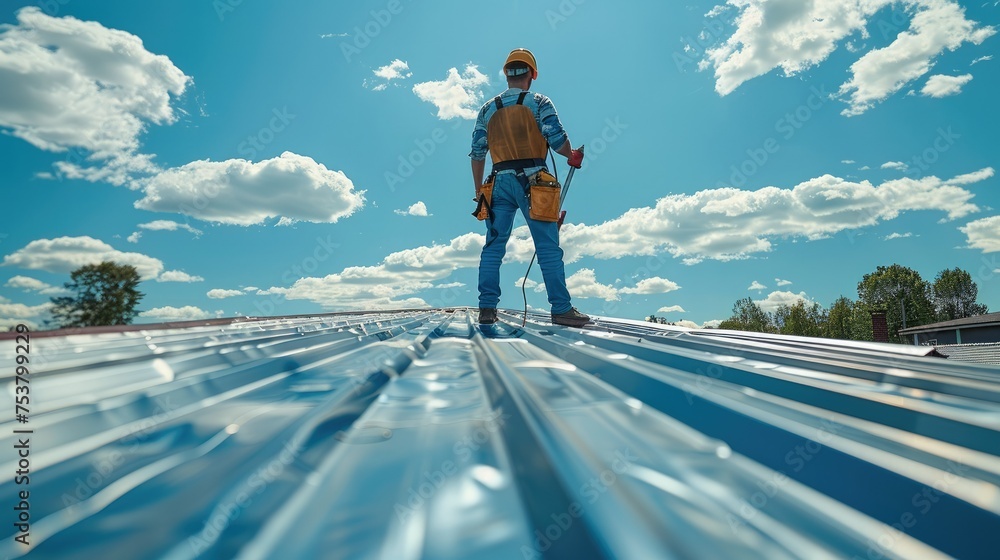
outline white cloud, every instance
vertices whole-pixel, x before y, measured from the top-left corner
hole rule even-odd
[[[858,33],[867,38],[866,27],[873,15],[893,4],[893,0],[816,0],[812,2],[748,0],[728,0],[728,4],[739,9],[734,33],[718,46],[707,50],[701,68],[715,67],[716,91],[721,95],[727,95],[747,81],[779,68],[788,76],[796,75],[825,61],[841,42],[850,35]],[[851,79],[840,86],[839,95],[851,105],[841,113],[850,116],[860,114],[929,71],[937,57],[945,50],[955,50],[968,41],[977,45],[996,32],[993,27],[981,26],[965,18],[964,9],[952,0],[903,0],[901,4],[913,13],[909,29],[901,33],[886,47],[869,50],[851,65]]]
[[[212,318],[213,314],[194,306],[175,307],[171,306],[165,306],[141,312],[137,316],[164,321],[181,321],[198,320]]]
[[[446,245],[423,246],[392,253],[375,266],[349,267],[338,273],[319,278],[300,278],[290,288],[273,287],[261,292],[272,294],[282,294],[288,299],[303,299],[312,301],[328,309],[378,309],[412,307],[427,307],[427,302],[420,298],[407,296],[432,287],[434,282],[447,277],[456,269],[477,267],[485,236],[479,234],[467,233],[453,239]]]
[[[921,92],[924,96],[928,96],[938,98],[954,95],[961,93],[962,87],[974,78],[971,73],[958,76],[936,75],[929,77]]]
[[[373,90],[378,91],[385,90],[393,80],[400,80],[408,78],[412,76],[412,71],[410,73],[408,63],[399,59],[395,59],[387,65],[380,67],[373,71],[373,74],[380,79],[377,83],[366,80],[364,84],[366,87],[374,83]]]
[[[255,286],[248,286],[243,288],[243,292],[244,291],[248,293],[255,292],[259,290],[259,288]]]
[[[420,200],[412,205],[406,210],[394,210],[395,213],[401,215],[405,215],[425,217],[432,215],[428,213],[425,203]]]
[[[449,289],[463,287],[467,284],[461,282],[449,282],[451,283],[438,284],[431,287],[434,289]]]
[[[766,286],[755,280],[754,280],[751,285],[747,288],[749,292],[750,291],[754,291],[754,290],[758,291],[762,290],[767,289],[767,286]]]
[[[620,289],[620,293],[631,294],[660,294],[680,289],[679,285],[672,281],[664,278],[656,277],[651,277],[639,281],[635,287],[628,287]]]
[[[6,330],[19,324],[25,324],[34,329],[38,328],[48,316],[50,309],[54,305],[50,302],[34,306],[30,306],[19,303],[9,303],[0,298],[0,330]]]
[[[678,312],[683,313],[686,311],[679,305],[674,305],[670,306],[666,306],[662,307],[657,310],[658,313],[663,313]]]
[[[154,221],[136,226],[140,229],[144,229],[152,231],[171,231],[184,230],[193,233],[195,237],[201,236],[202,231],[187,224],[182,224],[169,220],[154,220]],[[138,243],[142,235],[142,231],[137,231],[129,235],[127,239],[128,243]]]
[[[207,297],[214,299],[222,299],[244,295],[245,292],[242,290],[220,289],[213,289],[207,292]]]
[[[879,167],[882,169],[889,169],[905,171],[908,167],[906,163],[902,162],[894,161],[889,161],[884,163]]]
[[[1000,216],[992,216],[973,221],[958,229],[966,235],[968,243],[968,248],[979,249],[984,253],[991,253],[1000,251]]]
[[[677,326],[694,329],[701,328],[695,322],[688,320],[679,320],[674,322],[675,326]]]
[[[716,328],[724,321],[720,319],[715,319],[717,320],[710,320],[703,323],[703,328]]]
[[[183,93],[191,80],[166,57],[147,51],[140,38],[128,32],[107,28],[98,23],[78,20],[72,17],[52,18],[30,5],[17,12],[17,24],[0,26],[0,82],[3,93],[0,97],[0,126],[9,128],[12,134],[43,150],[58,152],[82,150],[56,165],[65,176],[123,184],[133,172],[145,173],[156,170],[150,156],[139,154],[139,137],[148,124],[171,124],[178,119],[170,101]]]
[[[783,286],[791,285],[792,283],[791,281],[784,279],[775,278],[776,285],[780,287]]]
[[[36,292],[42,295],[62,295],[72,293],[63,287],[59,287],[51,285],[31,277],[18,275],[12,277],[5,283],[5,287],[16,289],[20,289],[27,292]]]
[[[139,253],[128,253],[119,251],[100,240],[87,236],[78,237],[62,237],[54,239],[41,239],[33,241],[24,247],[4,257],[2,265],[59,273],[68,273],[82,266],[108,261],[134,266],[143,279],[152,279],[159,275],[164,266],[161,260]]]
[[[804,237],[811,240],[825,238],[841,231],[869,226],[898,217],[902,212],[922,210],[945,212],[947,219],[958,219],[979,210],[971,201],[973,193],[960,186],[993,176],[991,167],[947,180],[932,176],[889,180],[877,186],[867,181],[856,182],[828,175],[808,180],[790,189],[768,187],[753,191],[725,188],[700,191],[693,194],[676,194],[660,199],[654,207],[635,208],[618,217],[597,225],[565,224],[560,233],[567,263],[583,257],[612,258],[634,255],[660,255],[664,250],[675,257],[726,260],[745,258],[751,254],[772,251],[771,238]],[[512,255],[520,257],[518,249]]]
[[[983,27],[965,17],[964,8],[952,0],[910,0],[904,3],[915,7],[916,11],[912,18],[909,30],[902,33],[888,46],[868,52],[851,66],[853,77],[841,87],[840,92],[849,98],[850,107],[841,113],[849,116],[860,114],[930,71],[936,58],[946,50],[954,51],[967,42],[979,44],[997,31],[992,27]]]
[[[138,224],[137,228],[155,231],[170,231],[185,230],[190,232],[198,238],[203,232],[187,224],[183,224],[169,220],[156,220],[152,222],[142,224]],[[128,236],[127,241],[136,244],[144,233],[137,231]]]
[[[866,165],[858,169],[861,171],[869,170],[870,168],[870,166]]]
[[[281,218],[279,223],[283,225],[297,221],[332,223],[351,215],[364,204],[364,191],[357,191],[349,178],[343,172],[330,170],[308,157],[285,151],[282,156],[254,163],[239,158],[220,162],[197,161],[165,171],[141,183],[146,196],[135,203],[135,208],[161,212],[178,212],[206,221],[240,225],[260,224],[269,218]]]
[[[156,282],[174,282],[187,283],[200,282],[205,281],[203,277],[188,274],[188,273],[178,270],[164,271],[160,276],[156,278]]]
[[[599,298],[608,301],[614,301],[620,299],[618,292],[613,286],[602,284],[597,282],[595,273],[593,269],[583,268],[566,278],[566,284],[569,291],[574,298]]]
[[[970,66],[974,65],[981,62],[989,61],[993,59],[993,55],[984,55],[973,60],[970,64]]]
[[[802,300],[807,305],[812,305],[812,300],[803,291],[798,294],[785,291],[773,291],[765,299],[754,301],[763,311],[773,313],[781,305],[791,306]]]
[[[140,224],[137,227],[141,229],[156,231],[170,231],[185,230],[197,236],[201,236],[203,232],[193,227],[188,224],[184,224],[169,220],[156,220],[151,222]]]
[[[946,180],[933,177],[895,179],[876,186],[866,181],[852,182],[826,174],[788,189],[773,187],[752,191],[724,188],[669,196],[659,200],[654,207],[635,208],[616,218],[597,225],[565,223],[560,234],[567,264],[588,256],[603,259],[642,256],[665,258],[667,253],[688,263],[704,259],[729,260],[771,250],[771,238],[794,238],[821,239],[846,230],[854,230],[892,220],[905,211],[927,210],[945,213],[948,219],[958,219],[980,209],[970,202],[974,195],[960,186],[991,178],[994,170],[987,168]],[[301,278],[290,287],[272,287],[258,294],[284,294],[290,299],[308,299],[326,308],[341,309],[400,307],[422,304],[420,298],[398,299],[425,290],[457,269],[478,267],[484,236],[470,233],[454,238],[448,244],[418,247],[393,253],[374,266],[352,267],[323,278]],[[529,262],[533,248],[526,225],[517,228],[508,244],[506,262]],[[641,289],[639,285],[619,291],[612,286],[600,287],[600,298]],[[530,279],[527,287],[541,289]]]
[[[489,83],[488,77],[480,72],[476,65],[468,64],[460,75],[457,68],[451,68],[446,79],[442,81],[431,81],[414,84],[413,91],[420,99],[434,104],[438,110],[437,115],[439,119],[445,120],[454,118],[475,119],[483,98],[482,88]]]
[[[539,293],[543,292],[545,290],[545,286],[544,282],[540,283],[534,280],[529,278],[525,281],[525,277],[520,277],[514,284],[516,288],[521,288],[523,283],[524,289],[528,290],[532,290]]]
[[[894,232],[884,238],[885,240],[889,240],[912,237],[913,233],[909,232],[901,234]]]
[[[841,163],[846,164],[854,164],[857,163],[853,160],[842,160]]]

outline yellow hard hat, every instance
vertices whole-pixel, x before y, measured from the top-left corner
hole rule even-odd
[[[506,76],[516,76],[517,74],[508,73],[506,66],[514,62],[521,62],[528,65],[532,74],[532,79],[537,79],[537,64],[533,55],[529,50],[522,48],[518,48],[511,51],[506,60],[504,67]]]

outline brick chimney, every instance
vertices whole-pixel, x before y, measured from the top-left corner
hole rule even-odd
[[[889,335],[886,314],[884,311],[878,311],[876,312],[871,312],[873,339],[876,342],[889,342]]]

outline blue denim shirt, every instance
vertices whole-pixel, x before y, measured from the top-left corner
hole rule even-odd
[[[541,131],[552,149],[557,149],[565,143],[567,136],[557,114],[554,106],[548,97],[539,93],[530,93],[524,99],[523,104],[532,110]],[[469,155],[473,160],[484,161],[488,152],[487,137],[487,123],[497,109],[492,97],[488,102],[480,109],[472,137],[472,148]],[[516,104],[517,98],[523,90],[516,88],[509,88],[500,95],[504,107]],[[524,171],[529,174],[541,168],[533,168],[529,170]]]

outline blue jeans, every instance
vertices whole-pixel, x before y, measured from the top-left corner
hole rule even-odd
[[[516,212],[519,208],[526,219],[536,250],[538,262],[541,269],[552,313],[556,314],[568,312],[572,305],[566,283],[562,249],[559,245],[558,223],[533,220],[529,216],[529,202],[523,186],[513,173],[498,173],[495,180],[492,201],[493,219],[485,221],[487,228],[486,242],[482,251],[479,272],[479,308],[497,308],[500,300],[500,266],[506,251],[506,245],[510,237]]]

